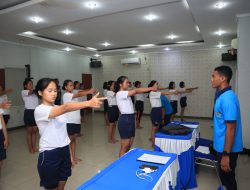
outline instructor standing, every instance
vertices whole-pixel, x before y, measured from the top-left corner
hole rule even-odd
[[[214,148],[217,153],[219,173],[222,184],[224,186],[229,190],[237,190],[237,185],[235,177],[235,170],[237,163],[238,153],[242,151],[243,147],[242,138],[242,130],[240,108],[239,101],[236,95],[231,88],[230,84],[229,84],[232,77],[232,71],[230,67],[226,66],[222,66],[215,68],[212,74],[211,81],[212,87],[217,89],[215,101],[214,112]]]

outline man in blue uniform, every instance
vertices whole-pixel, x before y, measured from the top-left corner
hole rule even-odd
[[[235,170],[237,163],[238,153],[243,150],[242,135],[242,130],[240,108],[239,100],[235,94],[232,90],[230,85],[230,81],[232,77],[232,71],[230,67],[226,66],[222,66],[215,68],[212,74],[211,81],[212,87],[217,89],[215,101],[214,112],[214,148],[217,153],[219,173],[222,184],[229,190],[237,190],[237,185],[235,177]]]

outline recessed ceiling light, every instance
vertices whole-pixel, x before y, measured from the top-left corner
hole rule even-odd
[[[167,51],[171,50],[168,48],[163,49],[166,51]]]
[[[68,52],[74,50],[68,47],[67,47],[62,50],[64,50]]]
[[[97,52],[94,56],[96,57],[100,57],[101,55],[100,56]]]
[[[217,46],[217,47],[221,48],[225,46],[225,45],[220,42]]]
[[[139,52],[135,50],[134,50],[130,51],[130,53],[134,54]]]
[[[224,8],[226,5],[226,3],[222,1],[220,1],[215,4],[215,8],[220,9]]]
[[[144,18],[149,21],[152,21],[157,19],[159,17],[157,15],[153,14],[149,14],[144,17]]]
[[[98,7],[98,3],[95,1],[89,1],[85,3],[85,6],[90,9],[94,9]]]
[[[33,35],[37,34],[31,31],[25,31],[27,32],[23,32],[22,34],[27,35]]]
[[[219,30],[215,32],[215,34],[220,36],[226,33],[225,32],[225,31]]]
[[[87,47],[87,49],[91,50],[95,50],[94,51],[98,49],[91,47]]]
[[[189,43],[193,43],[195,41],[180,41],[176,43],[182,44]]]
[[[150,47],[155,45],[153,44],[143,44],[138,46],[142,47]]]
[[[195,28],[198,33],[200,33],[200,30],[197,24],[195,27]]]
[[[44,19],[40,17],[36,16],[32,16],[34,17],[30,17],[30,19],[32,22],[39,23],[44,21]]]
[[[68,29],[66,29],[61,32],[65,34],[65,35],[69,35],[73,33],[73,31]]]
[[[100,44],[106,47],[111,45],[111,44],[107,42],[103,42],[105,43]]]
[[[166,37],[172,40],[178,37],[177,35],[171,34]]]

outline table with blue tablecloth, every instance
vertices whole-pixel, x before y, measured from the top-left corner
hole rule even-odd
[[[137,148],[130,151],[126,154],[103,170],[95,176],[76,189],[79,190],[135,190],[169,190],[176,189],[178,181],[177,175],[179,170],[179,165],[177,155],[172,153],[168,153],[158,152],[141,149]],[[155,172],[148,174],[152,177],[152,181],[143,180],[137,177],[136,172],[142,164],[146,164],[156,166],[159,168]],[[169,157],[170,158],[165,165],[145,162],[136,160],[143,154],[149,154]]]
[[[180,170],[178,175],[180,180],[180,184],[181,188],[188,189],[193,189],[197,187],[197,184],[195,172],[195,166],[194,151],[196,140],[199,136],[199,134],[197,129],[193,128],[191,133],[184,135],[171,135],[160,133],[161,132],[156,133],[155,138],[155,151],[171,153],[174,153],[178,155],[179,164]],[[192,125],[197,126],[200,124],[197,122],[183,122],[175,121],[171,123],[170,124]]]

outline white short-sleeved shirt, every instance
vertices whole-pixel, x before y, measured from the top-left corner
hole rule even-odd
[[[169,95],[170,102],[171,101],[178,101],[178,95],[176,94],[171,94],[173,95]],[[170,90],[168,91],[170,92],[176,92],[176,89],[172,89]]]
[[[156,92],[152,91],[149,93],[149,97],[151,105],[152,108],[157,107],[162,107],[161,98],[160,100],[161,94],[161,92]]]
[[[72,93],[74,94],[74,95],[78,93],[80,91],[78,89],[74,89]],[[74,98],[78,100],[78,102],[82,102],[83,98],[81,97],[77,97],[79,98]]]
[[[38,98],[34,93],[30,95],[29,94],[29,90],[22,90],[21,94],[25,105],[25,109],[35,109],[39,104]]]
[[[117,105],[116,97],[114,92],[112,91],[107,91],[107,98],[108,104],[109,106],[113,106]]]
[[[67,119],[65,116],[65,114],[58,116],[54,118],[49,118],[49,115],[53,106],[47,106],[49,105],[40,104],[35,110],[34,116],[38,127],[40,136],[39,145],[39,152],[44,152],[42,151],[50,150],[62,147],[69,145],[70,141],[69,136],[68,138],[67,128],[66,123],[67,125]]]
[[[186,92],[185,94],[186,88],[180,88],[179,87],[178,92],[180,92],[180,97],[183,98],[181,97],[186,97]]]
[[[136,94],[135,96],[135,100],[138,101],[143,101],[144,102],[146,95],[147,94],[142,93],[140,94]]]
[[[2,115],[4,111],[2,110],[4,109],[0,109],[0,117]],[[2,121],[0,119],[0,130],[2,130]]]
[[[67,119],[67,123],[80,124],[81,124],[81,121],[80,110],[76,110],[76,111],[69,112],[65,114]],[[63,99],[63,103],[72,102],[79,102],[78,99],[79,98],[73,98],[74,94],[72,93],[66,92],[65,94],[64,92]]]
[[[117,104],[119,109],[122,115],[123,114],[134,114],[134,109],[133,104],[131,98],[131,97],[128,96],[128,91],[119,91],[118,93],[117,91],[116,98]]]
[[[108,96],[107,95],[107,91],[109,90],[104,89],[103,92],[104,97]]]
[[[5,102],[3,101],[8,101],[8,98],[6,94],[5,94],[1,96],[0,97],[0,103]],[[9,115],[10,113],[9,109],[2,109],[3,111],[3,115]]]

